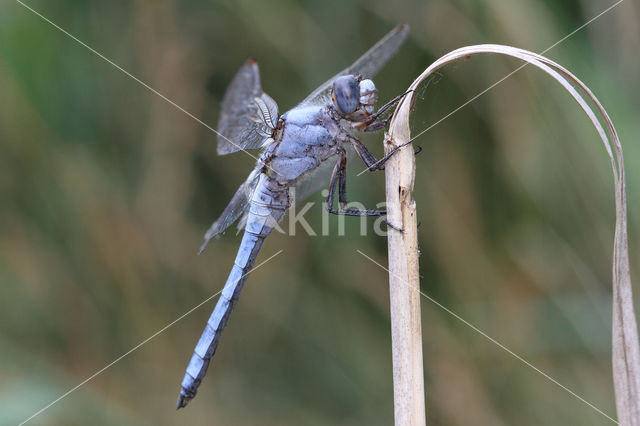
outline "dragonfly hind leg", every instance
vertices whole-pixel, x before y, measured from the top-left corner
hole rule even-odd
[[[334,168],[330,182],[329,191],[327,197],[327,210],[331,213],[336,215],[351,216],[373,216],[377,217],[386,215],[387,211],[383,209],[361,209],[347,208],[346,185],[346,165],[347,159],[345,151],[343,150],[339,152],[339,159]],[[334,201],[336,186],[338,190],[339,209],[334,208]],[[401,228],[393,225],[387,221],[383,219],[383,222],[389,227],[400,232],[404,232]]]

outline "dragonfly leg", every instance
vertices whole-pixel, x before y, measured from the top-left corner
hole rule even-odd
[[[354,137],[349,135],[348,139],[351,143],[356,151],[356,152],[366,166],[369,171],[384,170],[384,164],[400,149],[412,143],[413,139],[403,144],[396,146],[388,153],[380,159],[376,159],[374,155],[361,141]],[[420,152],[421,148],[416,153],[416,154]]]
[[[355,209],[346,207],[347,203],[346,194],[346,163],[347,161],[346,154],[343,150],[339,152],[339,159],[334,168],[330,182],[329,191],[327,198],[327,209],[330,213],[338,215],[355,216],[382,216],[386,214],[386,210]],[[338,190],[339,208],[334,208],[334,202],[336,187]]]
[[[345,151],[343,150],[338,153],[340,157],[334,168],[331,179],[327,199],[327,210],[331,213],[336,215],[353,216],[383,216],[387,214],[386,210],[380,209],[359,209],[347,208],[346,185],[346,164],[347,160]],[[338,209],[334,208],[335,189],[338,188],[338,198],[340,206]],[[389,227],[400,232],[404,231],[400,228],[383,219],[383,222]]]
[[[360,129],[364,132],[373,132],[386,128],[390,121],[390,118],[373,122],[362,129]]]
[[[390,120],[388,119],[377,121],[379,117],[383,114],[390,108],[396,104],[408,94],[414,90],[409,90],[398,96],[394,98],[381,107],[366,120],[360,130],[364,132],[370,132],[379,130],[386,127]]]
[[[382,166],[399,150],[404,147],[413,143],[413,139],[409,140],[409,141],[394,147],[384,156],[379,160],[375,166],[378,167]],[[417,155],[420,151],[421,153],[422,148],[418,148],[420,149],[416,152]]]
[[[382,170],[384,169],[384,167],[370,150],[358,139],[350,135],[349,134],[348,138],[355,150],[358,155],[363,162],[365,164],[369,171]]]

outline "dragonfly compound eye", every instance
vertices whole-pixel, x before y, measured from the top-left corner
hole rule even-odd
[[[353,75],[348,75],[339,77],[334,81],[332,95],[334,104],[342,114],[346,115],[354,112],[358,108],[360,100],[360,92],[358,83],[356,79]]]

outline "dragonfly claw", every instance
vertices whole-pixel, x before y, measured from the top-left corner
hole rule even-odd
[[[396,226],[389,222],[385,219],[382,220],[387,226],[388,227],[401,233],[403,234],[406,232],[400,227]]]

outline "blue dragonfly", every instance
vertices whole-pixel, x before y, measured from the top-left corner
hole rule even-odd
[[[194,397],[220,341],[221,336],[264,240],[282,218],[293,201],[289,195],[294,193],[299,200],[318,190],[330,175],[327,208],[333,214],[354,216],[380,216],[385,214],[385,210],[367,210],[347,208],[346,191],[346,165],[349,154],[355,151],[369,170],[380,170],[389,154],[379,160],[353,135],[354,131],[368,132],[384,129],[389,119],[382,119],[382,115],[402,98],[403,94],[376,110],[376,87],[370,79],[389,61],[405,40],[409,30],[407,25],[398,25],[351,65],[321,85],[294,108],[280,116],[275,101],[262,90],[257,61],[250,59],[242,66],[233,79],[223,99],[218,125],[219,132],[217,150],[218,155],[226,155],[240,150],[263,149],[255,167],[246,180],[239,188],[223,212],[206,233],[200,251],[201,253],[212,238],[219,235],[238,220],[238,229],[244,229],[243,237],[233,266],[216,305],[196,346],[185,373],[177,403],[178,409],[186,406]],[[339,206],[334,206],[336,187],[338,191]]]

